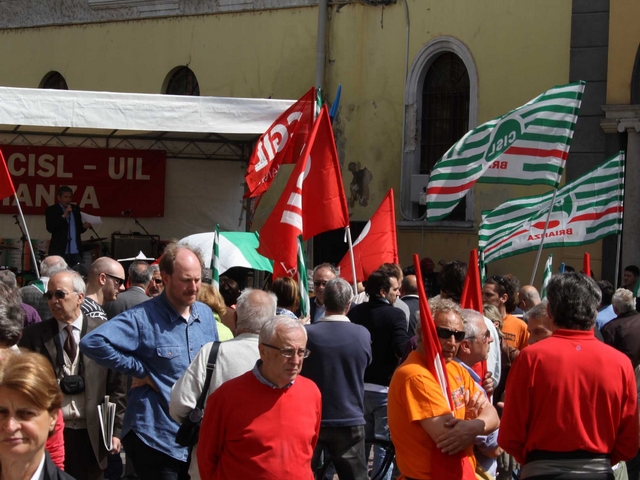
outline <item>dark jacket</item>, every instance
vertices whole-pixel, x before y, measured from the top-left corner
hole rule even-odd
[[[114,436],[120,438],[126,398],[126,376],[100,366],[84,354],[82,361],[84,366],[83,377],[85,381],[85,392],[87,429],[96,458],[103,470],[107,465],[107,451],[102,440],[97,408],[104,400],[105,395],[109,395],[110,401],[116,404],[116,417],[114,429]],[[53,317],[40,323],[25,328],[19,342],[19,346],[42,354],[48,358],[57,374],[61,368],[57,364],[57,351],[54,340],[55,336],[59,334],[58,323]],[[99,319],[84,317],[87,326],[86,333],[90,332],[105,322]]]
[[[384,386],[388,386],[409,339],[407,332],[407,320],[403,311],[380,299],[375,298],[352,308],[347,316],[354,323],[364,326],[370,332],[372,343],[372,361],[365,371],[364,382]]]
[[[106,312],[108,319],[110,319],[121,313],[150,299],[142,288],[137,286],[133,286],[118,295],[115,301],[106,303],[104,306],[104,311]]]
[[[604,342],[626,355],[631,360],[634,370],[640,363],[640,314],[634,309],[606,323],[601,330],[601,332]]]
[[[66,219],[62,217],[64,210],[62,206],[58,202],[48,207],[45,211],[46,229],[52,235],[49,247],[48,254],[62,256],[65,254],[68,237],[69,224]],[[76,241],[80,254],[81,242],[81,234],[86,231],[82,224],[81,213],[80,209],[77,205],[71,204],[76,228]]]
[[[50,457],[49,453],[45,451],[45,461],[43,471],[44,474],[43,479],[46,480],[75,480],[75,478],[61,470],[54,464]]]

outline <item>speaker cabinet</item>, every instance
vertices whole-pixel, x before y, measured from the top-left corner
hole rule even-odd
[[[112,256],[115,259],[129,258],[137,256],[141,250],[147,258],[157,258],[159,250],[159,235],[119,234],[114,233],[111,238]]]

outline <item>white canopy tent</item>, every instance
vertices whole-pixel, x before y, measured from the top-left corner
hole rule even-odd
[[[151,94],[55,90],[0,87],[0,145],[56,146],[93,148],[160,149],[167,151],[167,165],[165,191],[165,217],[140,219],[150,233],[160,235],[162,239],[179,238],[195,233],[210,231],[217,222],[225,231],[244,230],[243,205],[242,201],[244,176],[253,141],[267,130],[274,120],[295,102],[290,100],[182,96]],[[105,218],[96,230],[100,237],[110,237],[113,232],[127,233],[140,230],[130,218]],[[32,239],[46,240],[50,237],[45,228],[44,215],[27,215],[26,220]],[[20,234],[11,215],[0,215],[0,237],[17,238]]]

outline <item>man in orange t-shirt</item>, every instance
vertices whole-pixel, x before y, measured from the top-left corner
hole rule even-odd
[[[483,303],[496,306],[499,310],[503,320],[502,332],[508,345],[521,350],[525,348],[528,344],[529,333],[525,322],[510,314],[514,311],[518,304],[519,281],[515,276],[508,274],[506,275],[495,275],[489,278],[483,286],[482,291]]]
[[[452,413],[437,381],[428,370],[419,327],[416,332],[419,346],[395,372],[389,387],[388,400],[388,419],[391,436],[395,447],[398,466],[404,478],[427,480],[438,478],[435,472],[436,462],[432,462],[432,457],[441,455],[438,449],[447,455],[463,452],[474,470],[473,442],[476,436],[485,435],[495,430],[499,424],[497,412],[463,367],[452,361],[464,336],[464,331],[458,305],[447,299],[431,299],[430,304],[447,367],[447,374],[454,405]]]

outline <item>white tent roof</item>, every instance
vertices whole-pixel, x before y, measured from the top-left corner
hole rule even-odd
[[[123,130],[142,132],[176,132],[259,135],[264,133],[277,117],[295,102],[288,100],[255,99],[220,97],[203,97],[151,94],[58,90],[0,87],[0,130],[40,130],[26,127],[56,127],[64,129]]]

